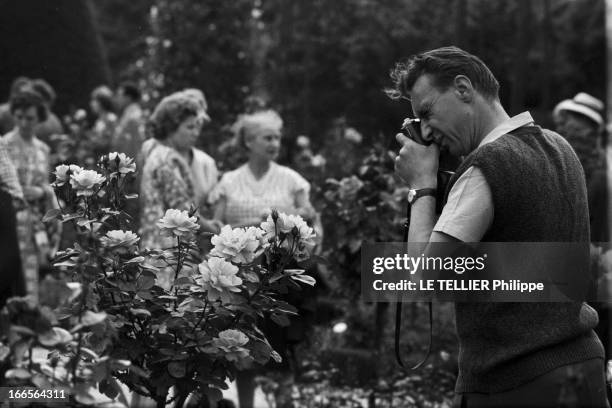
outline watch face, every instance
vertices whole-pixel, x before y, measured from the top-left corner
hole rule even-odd
[[[408,202],[411,203],[414,199],[416,195],[416,190],[412,189],[410,189],[408,193]]]

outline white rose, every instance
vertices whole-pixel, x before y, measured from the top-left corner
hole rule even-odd
[[[236,228],[232,229],[228,224],[222,228],[220,233],[212,237],[211,242],[214,246],[211,252],[211,255],[223,258],[231,262],[242,264],[252,262],[263,253],[267,243],[264,239],[264,231],[259,228],[254,227],[244,228]]]
[[[238,330],[233,329],[230,329],[220,332],[218,338],[214,339],[213,342],[216,342],[216,346],[220,347],[222,346],[226,347],[239,346],[244,346],[249,340],[248,336],[247,336],[242,332]]]
[[[245,334],[238,330],[229,329],[219,333],[219,337],[212,339],[212,345],[220,350],[225,358],[229,361],[239,362],[249,356],[249,350],[243,347],[250,339]]]
[[[227,303],[230,299],[229,292],[240,292],[240,286],[243,280],[237,276],[238,267],[228,262],[221,258],[216,257],[212,257],[197,266],[200,272],[200,279],[205,290],[207,290],[209,299],[214,300],[221,299],[222,302]]]
[[[199,228],[196,217],[190,217],[187,211],[182,211],[175,209],[168,209],[165,213],[164,217],[158,221],[157,226],[164,232],[180,237],[195,233]]]
[[[70,175],[67,173],[73,174],[77,174],[83,170],[80,166],[74,165],[58,165],[55,170],[54,174],[56,178],[54,185],[58,186],[58,187],[63,185],[69,181]]]
[[[275,224],[272,215],[268,216],[267,220],[261,223],[261,227],[265,232],[265,239],[270,240],[279,239],[278,235],[281,233],[286,234],[282,246],[288,250],[294,249],[294,254],[298,260],[303,260],[307,258],[316,244],[315,239],[316,235],[311,227],[298,215],[288,215],[283,213],[279,213]]]
[[[111,170],[115,170],[121,174],[125,174],[137,171],[136,170],[136,165],[133,159],[129,157],[124,153],[113,152],[108,154],[109,162],[109,166]],[[116,163],[118,159],[118,164]]]
[[[91,170],[82,170],[77,173],[70,175],[70,183],[73,189],[77,190],[77,196],[92,196],[94,193],[94,187],[100,184],[105,181],[105,177],[95,171]]]
[[[132,250],[139,240],[140,238],[135,233],[131,231],[117,230],[113,230],[107,232],[100,240],[103,246],[110,248],[120,248],[126,251]]]

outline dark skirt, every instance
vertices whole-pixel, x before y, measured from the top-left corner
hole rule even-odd
[[[25,296],[25,283],[22,271],[18,240],[17,235],[15,210],[13,204],[13,199],[11,195],[0,189],[0,294],[0,308],[4,306],[8,298],[15,296]]]

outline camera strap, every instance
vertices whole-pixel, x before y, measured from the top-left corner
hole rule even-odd
[[[402,316],[402,302],[396,302],[395,337],[395,355],[397,363],[403,368],[407,368],[406,367],[402,360],[400,347]],[[426,302],[428,306],[429,324],[429,331],[427,351],[423,359],[414,366],[409,369],[415,370],[421,367],[427,360],[431,352],[433,333],[433,305],[431,301],[430,302]],[[408,237],[410,218],[410,204],[407,207],[407,214],[406,221],[404,225],[404,242],[408,242]]]

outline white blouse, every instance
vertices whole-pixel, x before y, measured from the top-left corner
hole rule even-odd
[[[272,209],[289,214],[296,214],[296,196],[301,192],[309,193],[310,185],[304,178],[295,171],[287,167],[272,162],[268,171],[257,181],[247,164],[243,165],[237,169],[224,174],[220,181],[210,194],[209,201],[214,204],[222,197],[226,199],[226,207],[223,221],[235,227],[254,225],[259,225],[265,216],[270,213]]]

